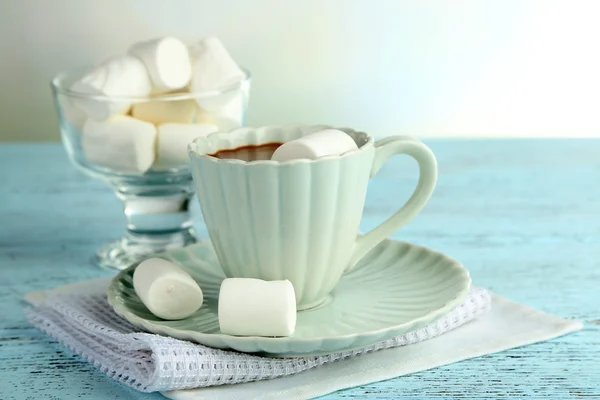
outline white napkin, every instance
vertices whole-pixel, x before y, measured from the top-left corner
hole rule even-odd
[[[477,317],[489,308],[490,296],[484,289],[473,289],[465,302],[443,318],[418,331],[376,345],[368,349],[326,356],[294,359],[272,359],[213,349],[183,341],[139,332],[114,314],[106,302],[104,292],[110,279],[105,278],[62,287],[49,292],[36,292],[28,294],[26,299],[37,308],[26,311],[30,321],[72,349],[115,379],[144,391],[159,390],[167,397],[174,399],[249,399],[310,398],[341,389],[390,378],[477,356],[547,339],[580,329],[581,322],[567,321],[526,307],[494,295],[492,311],[451,332],[439,335]],[[173,373],[173,367],[179,365],[193,368],[192,373]],[[198,389],[176,390],[172,389],[206,386]],[[233,385],[228,383],[247,382],[251,380],[255,382]],[[166,364],[172,371],[163,370]]]

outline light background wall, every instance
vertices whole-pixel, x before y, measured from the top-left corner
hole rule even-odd
[[[113,54],[123,53],[132,42],[162,35],[176,35],[189,42],[206,35],[218,35],[239,63],[251,70],[254,76],[248,119],[250,125],[299,122],[344,125],[367,130],[378,136],[400,133],[433,136],[600,136],[600,1],[506,0],[409,0],[169,0],[0,0],[0,140],[57,140],[59,136],[48,83],[52,75],[68,67],[97,62]]]

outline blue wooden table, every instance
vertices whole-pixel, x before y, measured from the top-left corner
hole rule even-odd
[[[558,399],[600,397],[600,140],[426,140],[438,157],[440,172],[439,184],[430,203],[419,217],[393,236],[432,247],[462,261],[471,271],[474,283],[551,313],[585,322],[584,330],[549,342],[528,346],[382,382],[334,393],[327,399],[386,398],[461,398],[466,399],[545,397]],[[143,394],[116,383],[28,324],[23,316],[21,299],[24,293],[109,274],[90,265],[90,257],[98,246],[122,235],[123,217],[119,202],[110,189],[78,172],[70,165],[60,144],[6,144],[0,146],[0,381],[0,399],[160,399],[160,394]],[[364,231],[390,214],[409,193],[416,181],[417,167],[408,159],[397,158],[383,168],[371,184],[362,225]]]

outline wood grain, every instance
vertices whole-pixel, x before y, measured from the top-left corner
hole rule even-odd
[[[475,399],[500,398],[600,398],[600,176],[600,140],[432,140],[427,142],[438,156],[440,179],[432,200],[420,216],[393,236],[432,247],[461,260],[471,271],[474,283],[551,313],[585,321],[584,331],[565,337],[390,380],[334,393],[328,399],[454,398]],[[119,202],[107,187],[73,169],[60,145],[54,144],[0,145],[0,309],[2,313],[0,324],[0,399],[160,399],[160,394],[142,394],[112,381],[90,365],[27,324],[22,314],[22,296],[27,292],[109,274],[89,264],[94,250],[101,244],[122,234],[124,222]],[[367,230],[392,213],[409,194],[416,181],[417,167],[408,159],[396,158],[383,168],[371,183],[361,229]],[[197,205],[193,206],[199,230],[203,234]]]

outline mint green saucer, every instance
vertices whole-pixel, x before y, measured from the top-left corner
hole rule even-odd
[[[189,272],[202,288],[204,295],[204,305],[193,315],[181,321],[164,321],[149,312],[137,296],[133,288],[132,277],[135,266],[122,271],[113,279],[108,291],[108,301],[118,314],[137,327],[154,333],[195,342],[211,347],[254,353],[265,353],[271,356],[288,357],[311,355],[350,350],[367,346],[422,327],[459,305],[468,292],[470,285],[469,273],[460,263],[443,254],[427,248],[404,242],[385,240],[368,254],[355,269],[345,275],[325,302],[319,307],[298,313],[296,330],[292,336],[282,338],[260,337],[237,337],[220,333],[217,314],[218,294],[221,281],[225,278],[211,245],[206,243],[197,244],[167,252],[162,257],[173,261]]]

